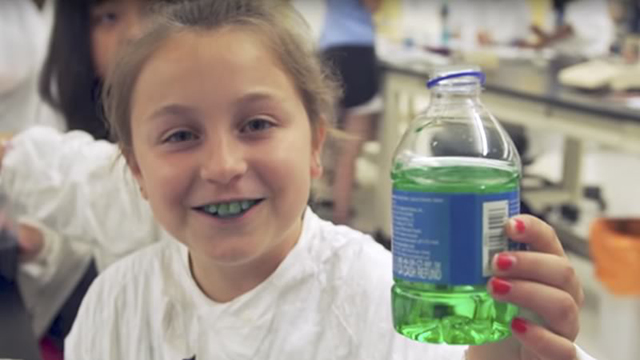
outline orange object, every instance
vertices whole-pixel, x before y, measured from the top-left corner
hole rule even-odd
[[[592,223],[590,234],[590,251],[595,267],[596,276],[610,292],[616,295],[640,295],[640,219],[597,219]]]

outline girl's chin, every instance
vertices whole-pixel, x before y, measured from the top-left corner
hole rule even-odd
[[[238,246],[235,244],[228,244],[232,246],[211,246],[199,247],[189,246],[191,254],[199,254],[202,256],[196,256],[199,260],[207,262],[212,265],[227,266],[239,266],[247,263],[256,257],[255,251],[251,251],[251,247],[247,246]]]

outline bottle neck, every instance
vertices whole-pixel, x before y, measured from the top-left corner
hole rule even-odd
[[[479,102],[479,98],[481,91],[480,85],[467,85],[463,86],[447,87],[436,86],[431,89],[431,104],[440,103],[444,103],[448,104],[461,103],[467,104]]]

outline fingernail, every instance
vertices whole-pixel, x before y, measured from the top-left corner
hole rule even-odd
[[[508,282],[504,280],[498,278],[494,278],[490,281],[493,294],[503,295],[507,294],[511,289],[512,285]]]
[[[511,326],[512,330],[520,334],[523,334],[527,332],[528,325],[526,321],[520,318],[514,318],[512,321]]]
[[[511,284],[508,282],[501,279],[496,278],[492,278],[494,279],[491,279],[491,289],[494,294],[500,295],[504,295],[510,292],[511,290]]]
[[[525,232],[526,228],[524,221],[520,219],[513,219],[513,225],[515,229],[518,234],[521,234]]]
[[[496,265],[499,270],[504,271],[508,270],[512,267],[516,260],[514,256],[507,254],[498,254],[496,261]]]

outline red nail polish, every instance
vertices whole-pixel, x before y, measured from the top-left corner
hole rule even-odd
[[[515,262],[515,258],[513,256],[506,254],[499,254],[497,258],[496,263],[498,269],[504,271],[508,270],[512,267]]]
[[[526,227],[523,220],[519,219],[515,219],[515,227],[516,231],[520,234],[524,233],[526,229]]]
[[[518,318],[514,318],[511,324],[511,326],[512,330],[520,334],[523,334],[527,332],[528,325],[526,321],[522,319]]]
[[[511,289],[512,285],[508,282],[504,280],[498,278],[494,278],[489,282],[491,282],[491,286],[493,293],[500,295],[504,295],[508,293]]]

